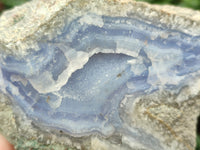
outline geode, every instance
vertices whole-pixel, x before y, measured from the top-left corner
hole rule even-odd
[[[145,3],[130,1],[101,0],[97,1],[88,0],[51,0],[47,1],[35,0],[2,14],[0,21],[0,89],[10,99],[2,101],[9,108],[12,103],[13,116],[18,130],[17,135],[21,136],[26,132],[25,140],[33,138],[39,141],[36,136],[41,133],[43,145],[48,144],[48,140],[64,147],[73,147],[79,149],[147,149],[157,150],[170,149],[193,149],[195,145],[195,123],[199,112],[200,42],[200,29],[198,17],[200,13],[190,10],[178,8],[174,13],[171,6],[152,6]],[[34,148],[33,144],[25,147]],[[38,149],[45,149],[39,145]],[[36,133],[31,134],[27,130]],[[54,149],[63,149],[58,147]]]

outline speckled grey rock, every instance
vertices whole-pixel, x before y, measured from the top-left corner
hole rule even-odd
[[[161,150],[192,150],[195,146],[197,117],[200,112],[199,92],[200,88],[200,56],[200,12],[178,7],[151,5],[145,3],[126,0],[101,0],[97,1],[89,0],[34,0],[4,13],[0,18],[0,88],[2,92],[0,96],[0,133],[7,137],[9,141],[15,145],[16,149],[50,149],[61,150],[70,149],[107,150],[114,149],[118,150],[141,149],[147,150],[152,149]]]

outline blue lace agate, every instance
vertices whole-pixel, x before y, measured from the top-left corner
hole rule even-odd
[[[158,89],[173,90],[180,89],[186,85],[190,80],[191,76],[199,76],[200,65],[200,37],[187,35],[179,31],[175,31],[143,22],[133,18],[121,17],[98,16],[91,14],[87,15],[93,18],[101,20],[96,22],[88,22],[83,20],[85,16],[79,17],[70,22],[66,21],[62,34],[58,35],[52,40],[48,41],[42,38],[39,43],[40,50],[29,50],[28,54],[22,58],[9,55],[2,54],[0,62],[2,75],[4,82],[6,92],[13,98],[13,102],[21,108],[29,118],[33,120],[36,124],[55,129],[62,130],[74,136],[79,136],[91,134],[97,132],[106,136],[114,132],[115,129],[123,126],[123,121],[119,114],[120,104],[126,95],[133,95],[136,97],[140,95],[145,95],[157,91]]]

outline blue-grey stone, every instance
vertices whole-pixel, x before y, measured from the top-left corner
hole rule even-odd
[[[141,128],[132,127],[129,123],[129,119],[125,114],[130,111],[132,104],[140,97],[146,96],[165,91],[178,95],[183,88],[192,84],[200,75],[200,36],[188,33],[178,29],[142,19],[129,13],[126,15],[109,16],[108,13],[100,14],[88,10],[83,14],[71,17],[63,17],[62,24],[62,28],[54,28],[59,32],[50,38],[44,33],[40,35],[36,41],[38,47],[26,48],[27,52],[23,55],[18,52],[6,52],[7,48],[1,48],[0,62],[1,72],[1,90],[11,97],[12,103],[20,108],[25,114],[36,126],[53,131],[61,131],[73,137],[79,137],[91,135],[99,135],[103,137],[111,136],[114,134],[123,134],[130,139],[137,141],[145,147],[153,149],[164,149],[159,140]],[[127,101],[123,100],[128,96],[132,97]],[[195,90],[191,91],[191,95],[195,95]]]

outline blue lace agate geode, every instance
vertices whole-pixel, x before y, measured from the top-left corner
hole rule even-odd
[[[126,95],[133,95],[136,97],[140,95],[147,95],[160,89],[173,90],[181,89],[189,82],[192,76],[199,76],[200,65],[200,37],[187,34],[161,26],[159,27],[152,23],[148,23],[139,19],[132,17],[119,16],[117,17],[88,13],[81,16],[76,17],[71,21],[65,20],[65,24],[60,34],[55,35],[53,39],[48,40],[41,38],[38,44],[40,50],[30,49],[24,57],[18,57],[14,55],[2,53],[0,59],[1,71],[4,82],[1,86],[13,99],[14,104],[18,105],[25,113],[25,114],[37,124],[54,129],[62,130],[73,136],[80,136],[97,133],[107,136],[113,133],[116,129],[123,128],[124,121],[119,114],[120,104]]]

